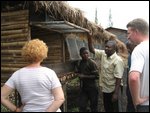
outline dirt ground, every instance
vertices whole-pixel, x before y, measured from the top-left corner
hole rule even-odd
[[[79,84],[77,80],[76,82],[71,83],[73,82],[68,83],[67,88],[67,112],[79,112],[78,107],[79,98],[78,100],[79,92]],[[126,105],[127,101],[126,96],[126,84],[124,84],[123,89],[122,96],[118,98],[120,98],[119,105],[119,111],[122,112],[126,112]],[[103,101],[102,93],[99,88],[99,92],[98,107],[98,111],[100,112],[104,112]]]

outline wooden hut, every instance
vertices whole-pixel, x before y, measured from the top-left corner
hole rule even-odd
[[[57,74],[59,78],[63,85],[63,89],[65,90],[66,82],[72,79],[76,76],[73,70],[73,61],[80,59],[79,53],[79,49],[83,46],[87,46],[87,37],[90,31],[93,36],[95,47],[100,48],[100,44],[104,44],[105,40],[113,39],[117,40],[116,36],[108,32],[101,27],[89,21],[84,16],[82,11],[78,9],[70,7],[65,1],[7,1],[2,1],[1,4],[1,85],[10,77],[13,72],[22,67],[26,65],[26,64],[21,57],[21,49],[26,42],[31,39],[38,38],[44,41],[49,46],[48,59],[44,60],[43,65],[47,66],[53,69]],[[124,45],[118,41],[119,46],[118,47],[124,50]],[[67,111],[66,101],[62,110]],[[126,53],[123,51],[118,51],[122,54]]]

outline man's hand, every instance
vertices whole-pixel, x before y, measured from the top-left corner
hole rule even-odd
[[[114,102],[118,100],[118,94],[114,93],[112,97],[112,102]]]

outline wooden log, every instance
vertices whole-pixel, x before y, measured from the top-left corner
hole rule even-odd
[[[22,34],[15,34],[6,36],[2,36],[1,39],[11,39],[22,38],[30,36],[29,35],[29,33],[26,33]]]
[[[17,61],[13,60],[15,61],[8,62],[4,61],[6,62],[1,62],[1,67],[3,64],[3,67],[8,67],[13,66],[14,63],[14,67],[19,67],[20,65],[20,67],[28,65],[28,63],[26,62],[20,61],[22,62]]]
[[[9,56],[1,56],[1,61],[6,60],[14,60],[14,57],[9,57],[11,56],[7,57]]]
[[[1,73],[1,76],[8,77],[12,76],[11,75],[11,73]]]
[[[13,60],[1,60],[1,65],[5,64],[3,65],[7,64],[5,65],[10,64],[19,64],[17,65],[24,64],[28,63],[23,60],[20,60],[16,59],[18,60],[15,59]]]
[[[1,47],[9,47],[18,46],[22,46],[27,42],[25,41],[21,42],[17,42],[5,43],[1,43]]]
[[[7,62],[12,63],[10,62],[18,61],[20,63],[21,62],[25,62],[23,58],[19,57],[18,58],[14,56],[9,57],[11,56],[1,56],[1,65],[4,61],[4,63]],[[21,55],[20,54],[20,56],[21,56]]]
[[[8,77],[12,76],[10,74],[12,73],[2,73],[1,71],[1,76],[10,76]]]
[[[48,57],[47,60],[51,59],[56,60],[54,59],[58,60],[56,59],[62,59],[61,55],[56,55],[58,56],[54,55],[52,55]]]
[[[1,80],[1,87],[5,84],[5,80],[3,83],[3,80]]]
[[[52,64],[55,63],[53,64],[57,63],[61,63],[63,61],[59,60],[51,60],[47,61],[43,61],[44,64]]]
[[[29,30],[27,28],[25,29],[12,30],[1,31],[1,36],[6,36],[4,35],[8,36],[7,35],[20,34],[29,32]]]
[[[21,54],[21,50],[1,50],[1,54],[8,54],[6,53],[10,54],[14,54],[12,53],[17,54]]]
[[[43,61],[44,64],[52,64],[61,63],[63,61],[59,60],[55,60],[51,61],[45,61],[47,62]]]
[[[6,76],[1,76],[1,85],[4,85],[5,83],[10,77]]]
[[[15,63],[11,64],[1,64],[1,67],[12,67],[19,68],[23,67],[27,65],[27,62],[26,64],[22,64]]]
[[[19,69],[21,68],[8,67],[1,67],[1,72],[14,72]]]
[[[28,28],[30,26],[27,24],[18,24],[14,25],[10,25],[6,26],[1,26],[1,30],[4,31],[4,30],[8,30],[21,29]]]
[[[60,60],[61,62],[62,58],[58,58],[54,59],[56,58],[50,59],[52,58],[48,58],[44,60],[47,62],[57,61]]]
[[[5,43],[9,42],[7,43],[11,42],[15,42],[26,41],[31,40],[30,33],[28,37],[16,38],[17,39],[12,38],[8,39],[10,40],[6,39],[1,39],[1,42],[5,42]]]
[[[22,21],[15,21],[4,23],[5,22],[1,23],[1,27],[2,26],[15,25],[18,24],[28,24],[29,22],[29,20],[26,20]]]
[[[6,17],[10,16],[21,15],[28,15],[29,11],[27,10],[19,10],[21,11],[17,11],[9,12],[1,13],[1,17],[5,17],[6,15]]]
[[[51,57],[52,53],[61,53],[61,49],[54,49],[52,50],[50,46],[49,48],[48,55],[50,55]]]
[[[56,51],[49,51],[48,53],[48,57],[57,56],[55,57],[60,56],[61,56],[61,52],[60,54],[61,51],[59,52],[55,50]]]
[[[1,54],[1,57],[5,58],[3,57],[8,58],[13,58],[11,57],[18,59],[22,59],[22,56],[18,55],[20,56],[14,56],[16,55],[12,56],[6,55]],[[20,50],[20,49],[19,48],[19,50]]]
[[[61,45],[56,45],[58,44],[57,42],[55,46],[54,44],[49,46],[50,48],[61,49]]]
[[[23,16],[21,17],[17,18],[19,17],[10,18],[12,19],[8,18],[1,18],[1,23],[4,23],[17,21],[25,21],[29,19],[29,17],[27,16]]]
[[[1,70],[1,76],[7,74],[9,75],[13,73],[8,71],[4,71],[2,72]]]

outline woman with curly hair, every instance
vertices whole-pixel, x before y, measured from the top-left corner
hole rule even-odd
[[[62,111],[58,108],[63,104],[64,100],[64,95],[61,84],[56,74],[52,69],[45,67],[41,66],[41,62],[47,57],[48,49],[47,45],[41,40],[37,39],[32,39],[34,40],[31,40],[25,44],[22,50],[22,57],[28,62],[27,66],[20,69],[13,73],[11,77],[9,78],[1,89],[1,103],[12,111],[19,112],[58,112]],[[7,97],[15,88],[19,93],[21,97],[22,106],[20,107],[15,106]]]

